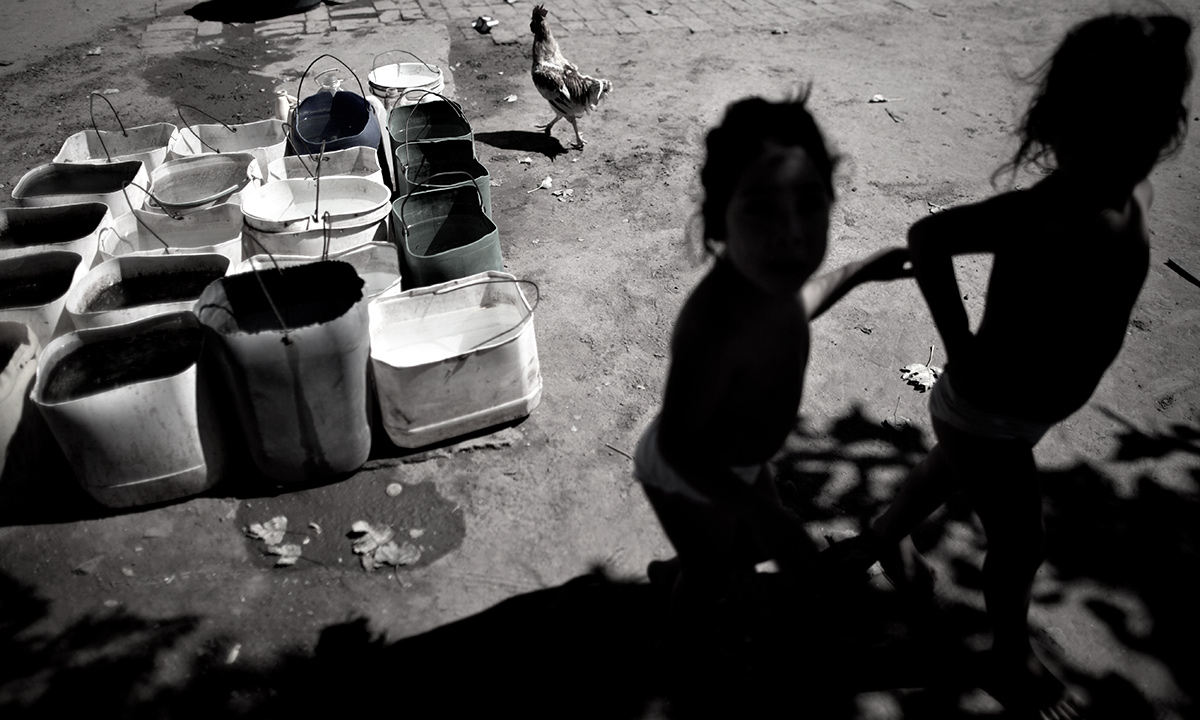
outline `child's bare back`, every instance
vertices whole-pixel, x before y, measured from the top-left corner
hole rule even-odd
[[[1106,204],[1083,198],[1068,181],[1053,175],[1029,190],[1007,193],[979,204],[952,209],[919,222],[910,231],[916,243],[953,245],[955,252],[990,252],[994,260],[983,318],[975,335],[946,340],[955,389],[983,410],[1045,423],[1058,422],[1080,408],[1089,398],[1122,345],[1133,306],[1148,272],[1149,248],[1145,217],[1152,196],[1148,180],[1141,182],[1130,196]]]

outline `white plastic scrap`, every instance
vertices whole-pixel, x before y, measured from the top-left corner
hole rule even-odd
[[[538,186],[532,189],[527,191],[527,194],[534,192],[540,189],[548,189],[552,186],[553,182],[551,176],[546,176],[539,184]]]
[[[353,524],[351,535],[358,535],[354,540],[353,551],[361,556],[361,562],[365,570],[371,571],[386,565],[396,566],[411,565],[420,559],[420,549],[407,541],[399,545],[394,540],[394,531],[389,527],[378,528],[362,520]]]
[[[504,98],[504,101],[510,103],[516,102],[518,100],[518,96],[514,94],[510,94]]]
[[[302,550],[300,545],[290,544],[275,545],[267,549],[268,554],[279,556],[274,566],[278,567],[294,565],[301,556]]]

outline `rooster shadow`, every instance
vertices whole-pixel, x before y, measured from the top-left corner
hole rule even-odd
[[[505,131],[475,133],[475,139],[484,144],[499,149],[541,154],[552,161],[557,157],[568,152],[558,139],[544,132],[509,130]]]

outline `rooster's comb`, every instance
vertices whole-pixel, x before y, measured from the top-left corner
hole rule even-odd
[[[536,18],[544,18],[547,16],[548,12],[543,5],[536,5],[533,10],[533,16]]]

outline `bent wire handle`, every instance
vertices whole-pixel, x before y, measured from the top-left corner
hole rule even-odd
[[[441,75],[440,69],[434,66],[430,66],[427,62],[415,54],[409,51],[400,49],[392,49],[380,53],[373,58],[372,65],[372,72],[380,67],[377,62],[380,57],[397,53],[404,53],[409,55],[417,60],[432,72]]]
[[[517,284],[525,283],[533,286],[536,294],[534,303],[531,307],[523,294],[519,294],[527,311],[515,325],[483,340],[466,352],[473,352],[494,348],[504,343],[500,342],[492,342],[504,336],[518,331],[532,319],[534,312],[540,303],[540,288],[536,282],[528,279],[510,278],[488,276],[475,279],[455,285],[436,289],[431,294],[435,296],[448,293],[463,288],[486,284],[510,283]]]
[[[101,132],[98,128],[94,115],[94,98],[99,97],[107,103],[116,118],[124,137],[128,137],[128,132],[125,128],[114,106],[105,96],[98,92],[92,92],[89,96],[89,113],[93,129],[109,162],[113,162],[111,155],[108,151]]]
[[[289,335],[289,331],[278,308],[266,287],[265,283],[260,275],[261,271],[256,268],[252,260],[253,255],[250,259],[250,273],[254,275],[257,282],[274,315],[279,323],[283,333],[281,341],[285,346],[292,344]],[[282,275],[282,270],[273,254],[266,248],[256,236],[250,233],[245,233],[242,237],[248,237],[262,252],[266,254],[274,267],[275,271]]]
[[[360,95],[365,98],[366,94],[360,80],[357,75],[346,63],[339,58],[329,53],[326,53],[319,56],[311,62],[302,75],[297,90],[297,97],[302,99],[302,86],[305,78],[314,65],[320,60],[327,57],[335,60],[349,71],[355,79],[360,89]]]
[[[433,95],[440,98],[450,105],[466,126],[469,128],[470,126],[464,115],[460,106],[454,101],[442,94],[431,90],[424,90],[418,99],[411,107],[414,108],[405,119],[404,137],[405,157],[405,164],[406,172],[410,162],[408,146],[410,142],[409,129],[412,117],[423,102],[426,95]],[[427,116],[425,124],[425,127],[429,127],[430,123]],[[415,90],[404,93],[405,98],[411,92],[415,92]]]
[[[475,190],[479,201],[481,212],[483,209],[483,202],[482,193],[478,186],[474,182],[474,177],[469,172],[460,170],[452,170],[435,173],[427,178],[423,183],[410,183],[414,185],[428,185],[429,181],[439,176],[458,175],[465,176]],[[407,236],[408,227],[404,217],[404,209],[409,197],[414,193],[410,190],[405,196],[401,203],[399,215],[405,236]],[[453,190],[460,189],[456,187],[441,187],[433,186],[433,189]]]
[[[130,210],[138,224],[145,228],[157,240],[164,246],[164,250],[169,253],[170,249],[169,244],[139,218],[134,211],[133,203],[129,199],[126,188],[122,188],[123,195]],[[147,198],[152,199],[157,204],[159,203],[150,192],[148,188],[143,188],[132,181],[128,183],[146,194]],[[169,216],[175,219],[181,218],[173,214],[164,207],[164,212]]]
[[[186,104],[178,104],[176,108],[181,121],[185,127],[197,140],[200,143],[214,152],[219,154],[223,151],[213,147],[203,140],[197,132],[187,123],[182,114],[181,108],[186,107],[196,111],[220,124],[232,133],[237,133],[237,127],[232,127],[219,119],[200,109],[194,106]]]

